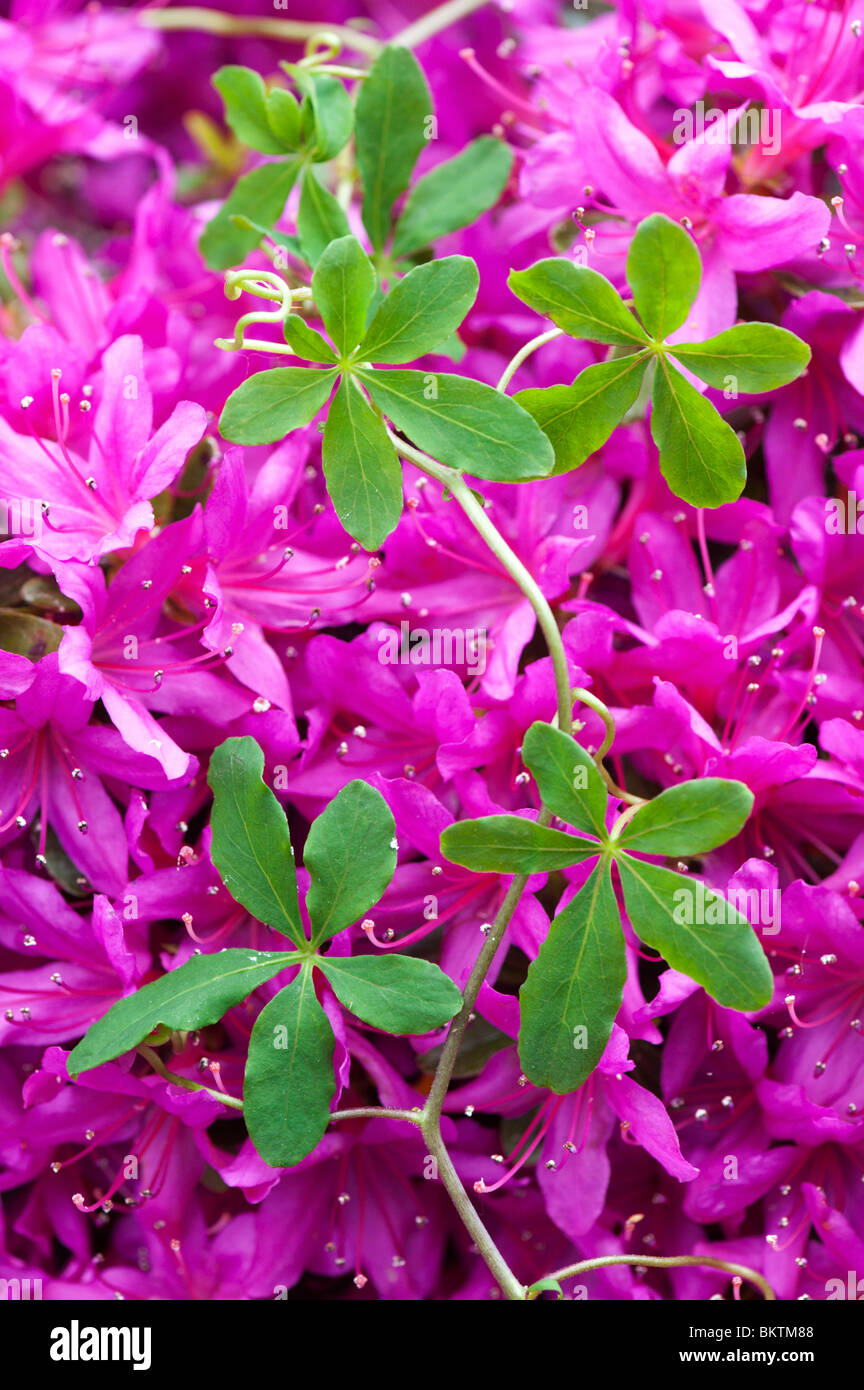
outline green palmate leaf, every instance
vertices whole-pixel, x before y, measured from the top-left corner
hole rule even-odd
[[[265,164],[240,177],[220,210],[203,231],[199,244],[201,253],[210,269],[224,269],[239,263],[258,243],[261,236],[254,225],[268,227],[273,225],[280,217],[301,166],[299,161],[295,159]],[[248,220],[250,228],[239,227],[232,219],[237,214]]]
[[[697,855],[718,847],[738,834],[746,822],[754,802],[753,794],[744,783],[720,778],[703,778],[671,787],[640,808],[625,826],[616,844],[623,848],[649,854],[678,855]]]
[[[640,223],[632,240],[626,267],[627,281],[632,291],[636,308],[647,331],[658,340],[666,338],[683,324],[698,293],[701,279],[701,262],[695,244],[683,227],[661,214],[653,214]]]
[[[215,795],[211,820],[212,841],[211,858],[230,895],[247,909],[253,917],[294,940],[300,947],[306,944],[299,909],[295,866],[286,816],[273,792],[263,782],[264,754],[251,736],[227,739],[212,754],[207,780]]]
[[[415,371],[390,370],[358,372],[376,404],[414,444],[440,461],[483,478],[507,482],[548,475],[555,460],[551,445],[536,423],[513,400],[481,382],[447,374],[426,374]]]
[[[721,1005],[743,1011],[757,1010],[770,1002],[773,986],[772,972],[752,927],[731,905],[709,890],[704,890],[706,902],[718,901],[720,924],[709,922],[688,924],[686,917],[695,915],[682,910],[687,895],[694,892],[680,874],[636,860],[622,852],[616,859],[624,893],[626,909],[634,930],[641,940],[661,953],[670,966],[698,982]]]
[[[669,345],[676,359],[711,386],[720,389],[733,385],[736,391],[759,393],[775,389],[803,375],[811,356],[810,347],[793,334],[773,324],[754,323],[738,325],[699,344]]]
[[[266,104],[266,117],[271,130],[287,149],[297,149],[301,140],[301,120],[299,104],[293,94],[282,88],[276,88],[269,93]]]
[[[332,348],[320,334],[309,326],[299,315],[290,315],[285,319],[284,334],[286,341],[296,356],[308,361],[331,363],[335,364],[337,360]]]
[[[592,758],[573,738],[548,724],[538,721],[530,726],[523,741],[523,760],[534,776],[544,805],[564,822],[588,833],[605,837],[605,818],[607,803],[607,792],[599,772]]]
[[[442,341],[458,327],[473,304],[479,287],[479,277],[475,263],[466,256],[450,256],[416,268],[398,282],[379,308],[358,351],[358,357],[377,363],[398,363],[409,361],[440,348]]]
[[[340,353],[348,353],[358,345],[365,333],[367,309],[377,285],[374,268],[354,236],[344,236],[330,243],[319,259],[312,277],[312,287],[314,299],[328,333]]]
[[[335,197],[322,185],[311,169],[307,168],[304,173],[297,219],[297,227],[305,259],[313,268],[330,242],[350,235],[350,227],[345,213]]]
[[[356,104],[356,158],[364,193],[362,218],[373,246],[377,251],[383,247],[390,230],[390,210],[395,200],[407,186],[415,163],[427,139],[429,118],[433,109],[432,99],[423,73],[410,51],[400,47],[388,47],[378,56],[361,88]]]
[[[520,990],[520,1025],[518,1049],[522,1070],[532,1083],[562,1095],[577,1089],[592,1073],[609,1039],[622,998],[627,969],[624,940],[608,862],[600,865],[566,908],[556,916]]]
[[[361,957],[319,957],[316,963],[328,978],[337,997],[347,1009],[368,1024],[392,1034],[422,1034],[442,1026],[456,1014],[461,1006],[462,997],[457,987],[437,965],[425,960],[402,955],[391,954]]]
[[[456,822],[445,829],[441,837],[441,852],[448,860],[477,872],[513,873],[534,873],[563,868],[583,861],[600,853],[602,847],[597,843],[539,825],[522,817],[511,815],[496,815],[474,820]]]
[[[407,255],[453,231],[469,225],[497,202],[506,185],[513,162],[513,151],[503,141],[491,136],[484,136],[473,142],[459,155],[439,165],[417,182],[407,197],[395,231],[393,247],[393,256]]]
[[[263,371],[247,379],[229,396],[220,421],[220,431],[224,438],[239,444],[260,444],[280,440],[293,429],[309,423],[328,398],[338,374],[336,370],[290,367]]]
[[[297,66],[285,64],[285,67],[304,96],[304,106],[313,119],[309,153],[315,162],[326,162],[339,153],[347,143],[352,133],[354,121],[354,110],[352,102],[342,83],[337,79],[325,74],[309,72]],[[303,124],[301,111],[301,129]]]
[[[595,271],[562,258],[551,258],[539,262],[527,270],[511,272],[507,284],[519,298],[552,321],[568,335],[610,345],[642,347],[649,341],[609,281]]]
[[[637,354],[594,365],[584,370],[571,385],[522,390],[512,398],[535,419],[552,444],[556,460],[553,472],[556,476],[580,465],[605,443],[637,397],[646,366],[645,355]]]
[[[192,956],[186,963],[114,1004],[106,1014],[94,1024],[72,1051],[67,1061],[67,1070],[72,1077],[122,1055],[142,1042],[160,1023],[171,1029],[192,1030],[215,1024],[232,1008],[263,983],[274,977],[292,963],[293,955],[231,948],[208,955]]]
[[[243,1086],[244,1117],[252,1142],[264,1161],[275,1167],[296,1165],[313,1150],[326,1130],[335,1084],[333,1063],[334,1041],[331,1026],[315,995],[311,969],[305,968],[258,1015],[251,1034]]]
[[[652,393],[651,433],[659,452],[661,470],[672,491],[683,500],[697,507],[716,507],[738,500],[746,481],[746,462],[741,444],[734,432],[713,407],[668,361],[661,357],[658,362]]]
[[[286,146],[273,130],[268,120],[266,88],[259,74],[250,69],[240,66],[224,66],[211,79],[224,101],[226,119],[232,130],[243,143],[260,152],[274,154],[284,153]]]
[[[309,872],[311,881],[306,903],[313,932],[313,941],[317,944],[355,922],[379,899],[391,881],[395,870],[397,851],[393,816],[381,793],[358,779],[344,787],[312,824],[304,850],[304,866]]]
[[[402,510],[402,470],[396,451],[388,438],[384,423],[372,409],[352,380],[344,378],[329,409],[323,440],[323,465],[326,484],[339,518],[349,534],[367,550],[376,550],[399,522]]]

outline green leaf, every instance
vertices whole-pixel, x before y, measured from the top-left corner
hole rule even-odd
[[[415,58],[407,49],[391,46],[381,51],[362,86],[356,102],[356,159],[364,190],[362,217],[373,247],[379,251],[386,241],[390,227],[390,210],[395,200],[407,187],[411,173],[427,138],[427,119],[433,111],[433,103],[424,75]]]
[[[325,426],[323,444],[323,465],[326,484],[339,518],[346,530],[366,550],[376,550],[396,526],[401,516],[403,500],[401,464],[382,420],[372,409],[352,380],[344,378],[331,405]]]
[[[754,800],[752,793],[743,782],[718,778],[702,778],[668,788],[638,810],[626,825],[616,843],[623,848],[649,854],[676,855],[699,855],[722,845],[739,833],[748,819]]]
[[[318,957],[316,963],[328,978],[337,997],[345,1008],[368,1024],[392,1034],[422,1034],[442,1026],[459,1011],[462,1001],[461,993],[449,977],[435,964],[426,960],[397,954],[356,957]]]
[[[243,1088],[244,1117],[251,1140],[261,1157],[274,1168],[295,1166],[314,1149],[327,1128],[335,1083],[333,1063],[334,1039],[330,1023],[315,995],[311,969],[305,969],[260,1011],[251,1032]]]
[[[242,176],[217,214],[206,226],[199,241],[199,249],[210,269],[223,269],[239,264],[260,240],[259,226],[271,227],[280,217],[301,166],[298,160],[286,160],[263,165]],[[237,226],[232,220],[233,215],[240,215],[255,225],[247,229]]]
[[[328,398],[338,374],[336,370],[291,367],[266,370],[247,378],[229,397],[222,414],[219,427],[224,438],[239,444],[258,444],[279,441],[292,430],[309,423]]]
[[[523,760],[534,776],[544,805],[562,820],[577,829],[606,838],[605,820],[607,801],[606,787],[592,758],[571,736],[538,720],[530,726],[523,741]]]
[[[207,780],[215,795],[211,820],[211,858],[228,892],[255,918],[304,946],[306,942],[299,910],[295,865],[286,815],[271,789],[263,781],[264,753],[252,737],[229,738],[212,752]]]
[[[658,340],[666,338],[683,324],[698,293],[701,280],[701,264],[699,254],[692,239],[681,226],[662,214],[653,214],[640,223],[632,240],[626,264],[627,281],[633,294],[636,309],[647,331]]]
[[[457,156],[439,165],[417,182],[408,195],[396,227],[393,246],[393,256],[407,255],[453,231],[469,225],[497,202],[506,185],[513,162],[513,152],[507,144],[493,136],[483,136],[471,143]]]
[[[57,651],[64,635],[64,627],[57,623],[14,608],[0,608],[0,650],[24,656],[36,664],[48,652]]]
[[[299,104],[293,94],[282,88],[276,88],[269,93],[266,103],[266,117],[271,130],[287,149],[295,149],[301,144],[301,121]]]
[[[311,109],[314,131],[310,145],[311,158],[316,162],[326,162],[333,158],[344,148],[352,134],[354,122],[354,106],[342,82],[329,75],[309,72],[297,66],[285,64],[285,67],[306,99],[307,110]]]
[[[296,356],[308,361],[330,363],[334,364],[338,361],[332,348],[320,334],[309,326],[303,318],[298,315],[291,314],[285,319],[284,330],[285,340]]]
[[[359,373],[376,404],[417,446],[440,461],[485,479],[512,481],[549,475],[554,459],[551,445],[536,423],[512,399],[475,380],[447,374],[426,374],[416,371],[391,370]]]
[[[577,265],[563,258],[550,258],[539,262],[527,270],[511,272],[507,283],[517,297],[551,320],[569,336],[606,344],[641,348],[647,344],[648,338],[624,305],[616,290],[607,279],[590,268]]]
[[[67,1061],[68,1074],[73,1077],[124,1054],[147,1038],[160,1023],[171,1029],[192,1030],[216,1024],[229,1009],[242,1001],[260,985],[277,975],[292,963],[291,953],[261,952],[231,948],[207,955],[193,956],[184,964],[114,1004],[90,1029],[72,1051]]]
[[[297,227],[305,259],[313,268],[330,242],[350,235],[350,227],[345,213],[335,197],[321,183],[308,166],[304,172],[297,219]]]
[[[651,433],[659,452],[661,471],[675,495],[697,507],[716,507],[738,500],[746,481],[746,462],[741,444],[734,432],[713,406],[662,356],[658,362],[652,392]]]
[[[745,918],[716,893],[704,889],[706,904],[715,902],[721,922],[691,925],[675,919],[686,917],[687,894],[692,898],[693,889],[680,874],[636,860],[624,853],[616,856],[628,916],[639,939],[661,953],[670,966],[699,983],[721,1005],[745,1012],[761,1008],[769,1002],[773,989],[773,974],[755,933]]]
[[[374,268],[356,238],[349,235],[330,242],[319,259],[312,277],[312,289],[315,302],[328,333],[340,353],[349,353],[358,345],[365,333],[367,309],[377,284]]]
[[[356,779],[345,786],[312,824],[304,850],[304,866],[309,872],[311,881],[306,903],[316,945],[355,922],[379,899],[392,880],[397,856],[394,819],[380,792]]]
[[[725,388],[733,377],[736,391],[759,393],[772,390],[789,383],[804,374],[811,357],[810,347],[793,334],[773,324],[753,323],[738,325],[698,344],[669,345],[676,359],[711,386],[720,389]]]
[[[532,1083],[562,1095],[577,1089],[591,1075],[608,1042],[621,1003],[627,972],[625,945],[608,860],[599,866],[572,900],[554,919],[520,990],[520,1024],[518,1048],[521,1068]]]
[[[222,97],[227,122],[238,138],[251,148],[263,153],[276,154],[284,153],[287,147],[268,122],[266,88],[258,73],[245,67],[232,65],[223,67],[214,74],[212,81]]]
[[[579,466],[606,442],[638,395],[646,364],[645,355],[637,354],[594,365],[583,370],[571,386],[558,385],[547,388],[531,388],[516,393],[513,399],[532,416],[552,443],[556,461],[553,474],[561,474]]]
[[[540,826],[536,822],[514,815],[495,815],[478,819],[456,822],[445,829],[441,836],[441,852],[448,860],[477,872],[491,872],[508,874],[541,872],[567,867],[599,854],[602,848],[599,844],[556,830]]]
[[[479,286],[479,277],[475,263],[466,256],[450,256],[416,268],[398,282],[380,306],[357,353],[363,360],[390,364],[409,361],[433,351],[459,326],[474,302]]]

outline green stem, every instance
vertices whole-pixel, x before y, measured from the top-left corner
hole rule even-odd
[[[240,341],[218,338],[214,340],[214,345],[224,351],[259,351],[274,355],[280,355],[297,356],[288,344],[263,340],[241,338]]]
[[[558,725],[569,733],[573,701],[566,655],[554,613],[534,578],[491,521],[475,493],[465,482],[460,472],[433,459],[408,444],[388,430],[388,435],[397,450],[425,473],[443,484],[457,501],[479,534],[531,604],[549,650],[555,675]]]
[[[525,1288],[516,1278],[467,1195],[445,1146],[438,1122],[424,1121],[423,1134],[431,1156],[435,1158],[439,1176],[459,1216],[472,1239],[477,1251],[481,1256],[507,1299],[511,1301],[525,1301]]]
[[[603,764],[603,759],[613,743],[616,731],[613,717],[607,706],[597,697],[585,688],[579,687],[573,689],[574,698],[594,710],[604,722],[606,733],[600,747],[593,756],[596,765],[610,793],[618,799],[623,801],[635,809],[643,803],[643,799],[630,794],[617,785]]]
[[[325,64],[318,66],[310,66],[305,70],[318,74],[322,74],[357,81],[365,81],[368,75],[368,71],[344,65]]]
[[[313,40],[335,40],[337,53],[340,47],[375,57],[384,46],[384,41],[352,26],[274,17],[255,18],[223,13],[209,8],[192,6],[139,11],[138,23],[162,31],[199,31],[230,37],[257,36],[294,43]],[[407,27],[389,41],[402,47],[413,48],[485,5],[489,0],[448,0]]]
[[[515,1278],[469,1198],[448,1155],[441,1131],[441,1113],[461,1045],[470,1022],[477,998],[530,876],[518,875],[513,878],[472,969],[463,994],[463,1003],[449,1029],[422,1116],[422,1131],[431,1156],[436,1159],[440,1177],[456,1209],[472,1237],[477,1248],[508,1300],[525,1301],[525,1289]],[[551,607],[531,574],[494,526],[480,501],[459,472],[421,453],[388,430],[390,439],[401,454],[449,490],[484,541],[530,602],[547,644],[554,667],[558,726],[569,732],[573,699],[566,655],[557,623]],[[539,816],[540,825],[548,825],[553,817],[544,807]]]
[[[156,1052],[145,1044],[141,1044],[136,1049],[159,1075],[169,1082],[189,1091],[204,1092],[228,1107],[243,1111],[243,1101],[213,1088],[208,1087],[172,1072],[166,1068]]]
[[[339,46],[375,56],[383,46],[380,40],[353,27],[306,21],[277,18],[250,18],[228,14],[202,7],[177,7],[177,8],[140,11],[137,17],[139,24],[163,31],[198,31],[233,37],[253,35],[290,42],[295,42],[326,37],[335,39]]]
[[[523,874],[514,876],[470,974],[463,995],[463,1005],[451,1023],[424,1110],[424,1126],[432,1116],[438,1122],[451,1079],[460,1046],[469,1025],[478,994],[530,875]],[[537,823],[548,825],[552,815],[543,809]]]
[[[563,335],[563,329],[555,328],[538,335],[523,346],[513,357],[505,369],[496,387],[497,391],[504,392],[518,369],[533,352],[543,345]]]
[[[757,1286],[763,1294],[766,1301],[777,1301],[771,1286],[763,1276],[746,1266],[714,1258],[699,1256],[680,1256],[666,1257],[637,1255],[633,1254],[599,1257],[568,1266],[545,1277],[559,1281],[593,1270],[616,1265],[633,1265],[660,1268],[699,1266],[720,1269],[735,1277],[747,1280]]]
[[[392,43],[408,48],[413,48],[484,6],[489,0],[447,0],[447,2],[436,7],[396,35]]]
[[[606,731],[603,742],[595,755],[595,760],[599,763],[609,750],[614,739],[615,733],[615,726],[611,713],[606,705],[585,688],[574,688],[574,697],[591,708],[600,716],[604,723]]]
[[[382,1107],[358,1107],[332,1112],[330,1116],[330,1122],[352,1119],[367,1119],[378,1118],[404,1121],[416,1124],[422,1124],[422,1113],[420,1109],[414,1110],[390,1109]]]

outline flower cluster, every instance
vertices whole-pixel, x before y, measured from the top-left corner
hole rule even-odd
[[[535,821],[542,799],[521,747],[531,724],[556,720],[556,674],[529,597],[453,497],[408,457],[401,519],[379,550],[365,551],[340,521],[321,468],[324,410],[271,445],[232,443],[218,429],[227,397],[273,356],[230,350],[239,314],[261,309],[248,280],[229,298],[198,244],[240,171],[263,162],[226,129],[211,77],[222,64],[245,64],[270,79],[305,49],[256,31],[256,6],[232,5],[228,32],[173,32],[162,10],[20,3],[0,26],[0,187],[7,231],[0,238],[0,1109],[0,1280],[37,1280],[50,1299],[496,1299],[502,1291],[450,1203],[420,1128],[382,1113],[423,1107],[448,1030],[398,1037],[360,1022],[322,979],[315,986],[335,1037],[333,1109],[350,1110],[296,1166],[274,1169],[255,1150],[239,1107],[252,1024],[279,987],[268,980],[215,1024],[157,1039],[72,1079],[66,1057],[108,1008],[201,953],[288,948],[229,893],[211,857],[209,758],[227,738],[254,738],[298,849],[298,883],[308,825],[355,779],[380,792],[395,822],[399,858],[379,904],[332,937],[335,958],[401,951],[434,961],[462,991],[514,879],[447,860],[440,837],[455,822],[511,813]],[[439,32],[414,0],[293,4],[290,19],[342,34],[345,81],[400,31],[412,37],[435,100],[436,121],[418,167],[426,175],[480,135],[498,135],[514,152],[511,176],[495,208],[434,246],[477,261],[480,291],[457,336],[419,364],[495,386],[522,346],[549,325],[511,292],[507,275],[552,255],[601,272],[628,300],[626,255],[640,221],[659,212],[689,232],[702,260],[701,287],[674,342],[700,343],[745,319],[783,326],[809,345],[811,365],[795,382],[760,395],[694,382],[738,433],[750,473],[740,500],[702,510],[671,492],[641,399],[581,467],[528,482],[481,482],[487,516],[554,613],[567,661],[576,742],[599,759],[611,713],[609,824],[632,802],[698,778],[730,779],[749,787],[754,806],[739,834],[701,857],[677,861],[681,921],[713,925],[718,894],[745,912],[774,972],[772,1002],[749,1014],[726,1007],[640,942],[637,921],[623,917],[627,970],[620,1010],[597,1066],[578,1089],[561,1095],[527,1079],[517,1050],[520,987],[556,916],[589,877],[582,864],[531,875],[479,992],[442,1109],[447,1153],[498,1251],[524,1287],[581,1261],[640,1256],[562,1280],[566,1297],[611,1300],[731,1297],[729,1271],[695,1262],[654,1270],[650,1257],[703,1257],[756,1271],[782,1300],[864,1297],[864,324],[863,10],[858,0],[745,0],[570,6],[547,0],[479,5]],[[518,366],[517,390],[569,383],[608,349],[554,334]],[[341,153],[323,171],[353,233],[366,245],[357,172]],[[293,289],[300,192],[293,187],[277,224]],[[245,266],[272,273],[276,240],[247,254]]]

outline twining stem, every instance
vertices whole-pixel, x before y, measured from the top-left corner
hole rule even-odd
[[[610,712],[606,706],[586,689],[579,687],[574,690],[574,696],[595,711],[602,719],[606,730],[603,742],[595,755],[598,761],[605,756],[612,744],[615,734],[615,725]]]
[[[764,1277],[749,1267],[715,1258],[699,1256],[682,1256],[664,1257],[633,1254],[597,1257],[568,1266],[545,1277],[558,1282],[592,1270],[618,1265],[635,1265],[656,1268],[669,1268],[687,1266],[699,1266],[720,1269],[735,1277],[748,1280],[759,1288],[766,1301],[777,1301],[771,1286]]]
[[[497,391],[504,392],[518,369],[533,352],[545,344],[563,335],[563,330],[559,328],[554,328],[543,333],[528,341],[514,356],[508,364],[496,386]]]
[[[603,759],[614,741],[616,731],[613,717],[607,706],[587,689],[577,686],[573,691],[574,698],[592,709],[603,721],[606,730],[603,742],[593,756],[595,763],[611,794],[634,809],[643,803],[643,798],[635,796],[618,786],[603,764]]]
[[[245,340],[245,329],[252,324],[283,324],[292,310],[294,302],[311,298],[311,291],[306,287],[291,288],[282,277],[273,272],[261,270],[253,271],[241,270],[228,272],[224,286],[226,297],[237,300],[243,293],[259,298],[278,301],[278,307],[271,311],[261,310],[248,312],[236,321],[234,340],[218,338],[213,341],[215,346],[227,351],[257,348],[275,353],[291,354],[292,350],[289,345],[276,343],[268,345],[265,340]]]

